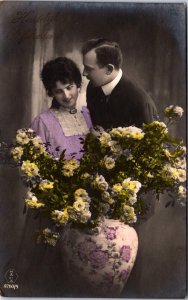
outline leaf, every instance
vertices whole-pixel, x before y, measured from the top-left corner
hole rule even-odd
[[[168,201],[165,206],[165,208],[169,207],[171,205],[172,201]]]

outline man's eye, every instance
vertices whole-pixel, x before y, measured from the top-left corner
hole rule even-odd
[[[61,94],[62,92],[62,90],[56,90],[55,93],[57,94]]]
[[[74,86],[74,84],[72,84],[68,86],[67,89],[67,90],[71,90]]]

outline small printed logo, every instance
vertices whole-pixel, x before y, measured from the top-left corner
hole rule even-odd
[[[18,289],[18,284],[15,284],[18,278],[18,275],[14,269],[9,269],[5,274],[5,278],[7,282],[8,283],[4,284],[4,288],[10,289],[14,289],[14,290]]]
[[[9,282],[11,284],[16,282],[18,277],[18,276],[15,270],[13,269],[9,269],[5,274],[5,278],[8,284]]]

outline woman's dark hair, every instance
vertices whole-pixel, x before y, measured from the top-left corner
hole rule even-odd
[[[82,79],[81,74],[77,66],[71,59],[64,57],[60,57],[53,60],[47,62],[43,67],[41,74],[41,78],[45,88],[49,96],[51,97],[53,96],[52,91],[52,89],[56,87],[56,82],[59,81],[63,83],[64,84],[71,83],[75,83],[79,88],[81,85]]]
[[[119,69],[122,65],[123,58],[121,50],[119,45],[115,42],[113,42],[103,38],[98,38],[96,39],[92,39],[85,42],[82,48],[82,53],[83,55],[87,54],[90,50],[94,49],[96,53],[97,63],[100,67],[104,67],[108,65],[109,64],[113,64],[116,69]]]

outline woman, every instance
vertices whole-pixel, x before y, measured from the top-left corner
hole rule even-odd
[[[60,156],[61,152],[65,149],[65,158],[69,159],[73,154],[76,159],[80,159],[83,155],[81,151],[83,146],[80,142],[80,138],[85,136],[89,131],[92,126],[89,113],[86,107],[82,107],[81,111],[77,110],[76,105],[81,83],[81,74],[75,63],[69,59],[64,57],[60,57],[46,63],[43,68],[41,74],[41,78],[48,95],[53,98],[50,109],[40,114],[33,120],[32,125],[33,130],[41,137],[43,142],[48,144],[48,151],[56,157]],[[27,214],[22,240],[19,251],[19,255],[16,260],[16,269],[19,274],[20,285],[21,287],[17,296],[52,297],[62,297],[68,295],[69,291],[67,289],[68,285],[64,267],[65,263],[62,253],[62,243],[57,243],[56,247],[41,243],[36,245],[34,237],[35,231],[53,225],[49,220],[39,217],[34,221],[35,212],[29,210]]]
[[[65,148],[65,158],[71,158],[73,152],[76,159],[80,159],[82,155],[82,144],[80,144],[80,138],[85,136],[89,131],[92,126],[89,112],[86,107],[82,107],[82,111],[78,111],[76,107],[78,95],[81,87],[81,74],[75,63],[71,60],[65,57],[60,57],[45,64],[41,73],[41,78],[48,95],[53,98],[51,108],[47,111],[42,113],[34,119],[31,126],[34,131],[42,138],[43,142],[48,144],[48,151],[55,156],[59,156]]]

